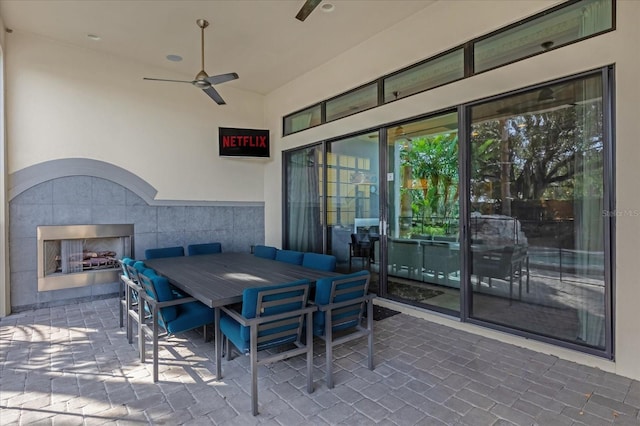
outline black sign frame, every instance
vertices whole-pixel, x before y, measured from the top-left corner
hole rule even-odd
[[[219,127],[219,156],[242,157],[270,157],[270,149],[269,130],[255,129],[246,129]]]

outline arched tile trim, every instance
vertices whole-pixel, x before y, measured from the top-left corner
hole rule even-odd
[[[87,176],[103,178],[118,184],[132,191],[150,205],[156,204],[154,201],[157,191],[154,187],[136,175],[118,166],[102,161],[84,158],[71,158],[65,159],[52,160],[30,166],[9,175],[9,186],[8,191],[9,201],[30,188],[41,183],[58,178],[72,176]]]

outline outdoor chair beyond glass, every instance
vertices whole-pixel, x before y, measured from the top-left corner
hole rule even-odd
[[[306,343],[302,341],[303,328],[312,329],[312,314],[316,306],[307,306],[310,283],[307,279],[279,285],[244,289],[241,312],[223,306],[223,315],[220,319],[220,328],[227,341],[227,359],[231,358],[231,343],[242,354],[250,355],[251,375],[251,398],[253,415],[258,415],[258,366],[268,364],[306,353],[307,373],[307,393],[313,392],[313,337],[311,333],[306,333]],[[269,349],[280,348],[284,346],[289,348],[258,358],[258,352]]]
[[[333,358],[333,347],[367,335],[368,341],[368,368],[373,371],[373,305],[372,300],[376,295],[367,294],[371,274],[367,271],[361,271],[350,274],[321,279],[316,282],[315,304],[319,310],[313,314],[313,334],[326,342],[326,383],[328,388],[334,387],[332,370]],[[366,306],[366,326],[363,327],[363,318]]]
[[[161,327],[170,335],[181,333],[200,327],[204,328],[203,333],[205,341],[207,340],[207,326],[214,322],[214,310],[201,303],[192,297],[176,297],[167,279],[156,275],[152,269],[148,269],[138,276],[144,289],[141,299],[141,304],[149,306],[151,325],[145,317],[139,323],[139,339],[141,362],[145,361],[146,354],[145,347],[146,334],[151,334],[153,341],[153,381],[158,382],[158,347],[159,327]]]

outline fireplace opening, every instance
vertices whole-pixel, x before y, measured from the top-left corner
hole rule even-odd
[[[118,259],[132,256],[133,225],[79,225],[57,226],[41,226],[37,227],[38,239],[38,291],[44,291],[77,287],[89,285],[114,282],[118,281],[119,266]]]

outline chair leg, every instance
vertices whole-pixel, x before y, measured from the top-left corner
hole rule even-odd
[[[152,321],[153,319],[153,379],[154,383],[158,381],[158,315],[157,307],[154,311]]]
[[[141,362],[144,363],[146,358],[145,349],[145,343],[144,324],[146,319],[143,313],[141,316],[140,312],[145,312],[145,303],[144,299],[140,298],[138,305],[138,342],[140,358]]]
[[[203,326],[203,337],[205,344],[208,340],[208,328],[206,324],[204,325]]]
[[[251,377],[251,396],[252,412],[255,417],[258,413],[258,387],[257,383],[258,377],[258,370],[257,347],[257,325],[251,325],[250,332],[250,342],[251,346],[250,351]]]
[[[126,291],[125,289],[126,285],[122,279],[120,281],[120,286],[119,297],[118,302],[119,302],[120,328],[124,328],[124,309],[123,304],[126,303]]]
[[[331,309],[325,312],[325,339],[326,355],[325,353],[326,361],[326,383],[328,388],[331,389],[334,387],[332,369],[332,332]]]
[[[306,325],[307,333],[306,331],[307,367],[307,392],[312,393],[314,389],[313,386],[313,329],[312,314],[307,312],[306,317]]]
[[[369,330],[368,339],[368,367],[370,370],[374,370],[373,355],[373,347],[374,343],[373,328],[373,303],[371,299],[367,303],[367,329]]]

